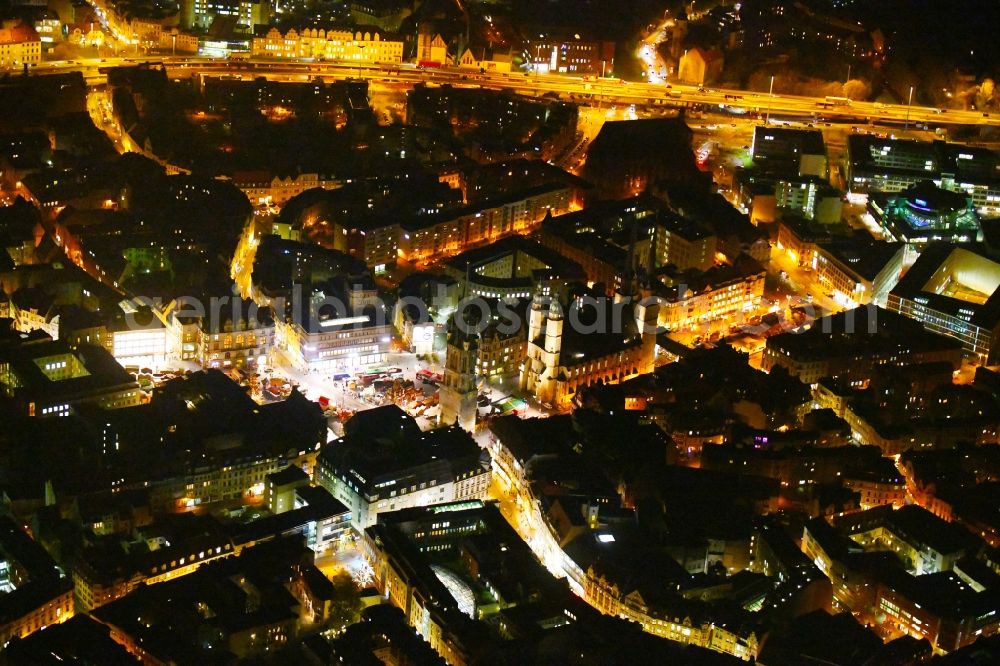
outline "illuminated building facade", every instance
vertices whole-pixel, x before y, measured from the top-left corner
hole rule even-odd
[[[922,327],[891,311],[887,311],[873,305],[863,306],[816,320],[808,331],[783,333],[768,338],[760,366],[766,372],[779,365],[805,384],[816,384],[823,377],[841,377],[848,381],[868,382],[875,367],[896,365],[903,366],[947,361],[955,370],[961,366],[962,348],[956,341],[928,332]]]
[[[559,603],[561,597],[551,585],[554,581],[504,520],[495,506],[478,501],[465,501],[395,512],[364,530],[361,547],[374,573],[374,586],[392,605],[402,610],[407,624],[437,652],[444,664],[470,664],[470,652],[477,648],[477,633],[471,630],[470,618],[483,618],[501,608],[516,605],[519,599],[533,595],[541,598],[543,587],[547,600]],[[483,604],[465,581],[471,578],[481,584],[491,596],[501,597],[492,604]],[[517,591],[507,600],[499,592],[515,591],[503,584],[504,570],[518,570]],[[436,563],[434,555],[454,557],[462,576]],[[470,541],[476,542],[479,547],[467,547]]]
[[[678,69],[678,79],[683,82],[701,85],[715,82],[722,73],[724,65],[724,54],[719,48],[706,49],[695,46],[684,51],[679,60]]]
[[[361,412],[349,421],[355,425],[345,428],[345,436],[323,448],[317,459],[315,480],[351,511],[351,521],[355,529],[362,530],[376,523],[379,514],[408,508],[429,506],[441,503],[485,498],[489,483],[489,466],[482,458],[482,451],[467,432],[457,427],[441,428],[421,433],[414,419],[394,405]]]
[[[519,235],[512,235],[481,247],[475,248],[462,253],[447,261],[445,265],[447,275],[456,281],[460,293],[473,297],[510,300],[531,298],[536,285],[543,280],[551,285],[586,281],[587,275],[578,264],[532,239]]]
[[[755,128],[751,149],[751,155],[755,168],[765,173],[789,176],[813,176],[825,181],[827,174],[827,154],[822,133],[818,130],[809,130],[764,126],[759,126]]]
[[[928,142],[901,139],[879,138],[869,135],[852,134],[847,139],[848,163],[847,180],[850,191],[854,193],[869,193],[873,192],[896,193],[928,180],[946,190],[967,195],[978,213],[985,216],[1000,215],[1000,155],[988,149],[948,143],[940,141]]]
[[[141,44],[148,47],[158,47],[160,43],[164,33],[162,24],[156,21],[133,18],[129,26],[131,30],[132,38],[136,40]]]
[[[235,304],[225,302],[218,312],[209,314],[205,317],[190,317],[180,314],[173,316],[169,327],[171,356],[200,363],[203,368],[252,368],[265,362],[274,346],[275,326],[271,309],[267,307],[259,308],[251,301],[235,298]]]
[[[82,611],[91,611],[126,596],[142,585],[150,585],[178,578],[192,573],[205,563],[233,555],[234,551],[232,542],[226,537],[220,536],[210,537],[167,545],[149,553],[134,563],[110,574],[100,562],[93,562],[82,556],[72,572],[73,586],[71,594]]]
[[[527,343],[524,326],[513,332],[503,332],[495,323],[486,329],[480,336],[477,359],[477,375],[481,377],[506,376],[516,375],[520,372],[526,353]],[[524,306],[516,308],[520,316],[524,312]]]
[[[196,26],[203,29],[208,29],[216,16],[235,17],[237,24],[248,27],[269,23],[274,9],[274,0],[183,0],[181,10],[181,21],[187,27]]]
[[[802,551],[832,580],[835,603],[850,610],[862,620],[881,625],[888,631],[927,640],[937,653],[951,652],[984,636],[995,634],[1000,627],[996,597],[974,581],[974,576],[959,570],[967,562],[987,570],[983,561],[961,557],[979,551],[984,544],[961,526],[941,520],[920,507],[910,505],[894,510],[889,504],[858,512],[840,514],[829,521],[821,517],[806,522],[802,540]]]
[[[741,256],[734,264],[714,266],[706,271],[674,271],[666,269],[657,273],[658,281],[653,284],[653,293],[659,299],[659,314],[658,325],[670,331],[703,329],[721,325],[728,327],[732,323],[750,318],[759,309],[763,295],[766,271],[760,263],[747,256]]]
[[[275,322],[276,343],[293,366],[303,371],[330,372],[382,364],[391,348],[392,326],[382,304],[373,304],[369,307],[354,309],[356,303],[350,302],[354,314],[349,313],[345,316],[327,315],[320,310],[321,304],[328,296],[322,291],[316,291],[308,298],[304,298],[299,311],[287,321],[279,320]],[[357,297],[357,292],[352,292],[351,298]]]
[[[558,215],[569,211],[574,202],[574,188],[566,185],[550,184],[515,193],[502,199],[488,201],[448,214],[444,220],[436,221],[420,218],[400,224],[399,257],[408,261],[419,262],[461,252],[476,246],[491,243],[511,234],[527,234],[535,230],[547,214]]]
[[[978,215],[969,196],[961,192],[953,192],[938,187],[929,181],[922,181],[894,195],[869,197],[868,211],[884,231],[888,239],[918,244],[941,240],[955,242],[982,241],[983,235]]]
[[[614,322],[607,322],[603,330],[583,330],[589,328],[580,325],[579,312],[585,320],[603,315],[581,300],[572,300],[569,307],[577,308],[577,312],[570,312],[570,325],[565,327],[564,307],[553,297],[546,308],[544,297],[537,293],[532,303],[528,318],[528,336],[527,349],[520,379],[521,390],[532,393],[540,402],[567,409],[579,389],[601,382],[614,383],[652,371],[655,351],[655,334],[658,309],[654,302],[644,307],[638,304],[628,305],[616,331]]]
[[[902,243],[857,242],[848,240],[817,244],[814,254],[813,267],[815,271],[816,280],[828,290],[834,300],[848,307],[873,303],[885,307],[889,291],[896,285],[903,270],[906,254],[906,246]]]
[[[139,325],[116,327],[109,332],[112,353],[117,361],[123,365],[160,366],[166,362],[168,345],[167,340],[167,327],[159,318],[154,316],[147,323]]]
[[[39,36],[40,41],[44,44],[51,45],[63,41],[62,22],[57,18],[51,18],[45,17],[37,19],[34,23],[34,27]]]
[[[447,340],[445,364],[442,383],[439,390],[440,406],[439,423],[443,425],[456,425],[470,432],[475,431],[478,410],[477,361],[480,341],[479,336],[474,330],[465,330],[453,317]]]
[[[55,305],[55,299],[39,289],[19,289],[12,294],[9,301],[9,314],[16,330],[26,333],[37,330],[42,331],[53,339],[59,339],[59,317]]]
[[[305,28],[300,31],[291,29],[283,35],[273,26],[264,36],[254,37],[251,43],[251,55],[255,57],[294,58],[309,58],[321,60],[375,63],[401,63],[403,55],[403,42],[399,41],[384,40],[379,33],[342,31]]]
[[[687,268],[687,264],[704,262],[704,253],[711,249],[708,262],[714,261],[715,238],[704,237],[698,226],[668,214],[660,215],[662,203],[650,196],[641,195],[620,200],[596,202],[584,208],[553,217],[544,221],[535,239],[581,266],[586,274],[587,282],[592,285],[601,284],[610,295],[622,286],[620,273],[626,265],[630,249],[636,266],[660,265],[673,262],[680,267]]]
[[[29,24],[13,21],[4,21],[0,31],[0,69],[15,69],[36,64],[41,61],[41,40],[35,29]]]
[[[416,59],[418,63],[422,65],[437,66],[443,65],[449,62],[448,46],[440,34],[436,34],[421,28],[418,34]]]
[[[922,323],[927,330],[959,341],[966,352],[976,357],[982,363],[990,365],[997,363],[998,350],[996,341],[1000,331],[1000,264],[978,252],[974,246],[963,247],[941,242],[929,244],[887,297],[887,308]]]
[[[859,471],[851,471],[844,475],[843,480],[844,487],[860,494],[860,505],[863,511],[881,505],[891,505],[897,508],[902,507],[907,501],[906,479],[898,472],[888,459],[884,459],[885,463],[884,468],[871,473],[863,473]]]
[[[94,404],[104,409],[117,409],[139,405],[140,391],[134,380],[103,348],[95,346],[82,346],[72,349],[64,342],[34,339],[26,341],[19,345],[0,349],[0,402],[4,402],[17,413],[32,417],[69,416],[77,405]]]
[[[980,637],[996,634],[1000,628],[1000,618],[994,606],[981,593],[977,593],[954,572],[948,571],[924,576],[898,576],[879,584],[877,591],[876,608],[885,623],[901,633],[920,639],[926,639],[937,651],[950,652],[972,643]]]
[[[543,33],[533,33],[522,45],[524,61],[530,64],[531,69],[540,73],[562,73],[604,76],[612,74],[614,67],[615,42],[582,39],[579,34],[565,35],[552,35]]]
[[[34,539],[11,517],[5,515],[0,521],[0,583],[4,589],[0,599],[0,643],[5,645],[13,639],[22,638],[48,626],[67,621],[74,616],[73,593],[72,585],[61,576],[55,562],[42,545]]]
[[[694,269],[704,271],[708,270],[714,265],[717,248],[717,237],[704,226],[695,222],[663,211],[650,220],[648,224],[653,225],[652,254],[655,266],[671,265],[681,270]],[[635,258],[641,262],[641,258]]]
[[[745,627],[730,627],[693,618],[681,608],[657,608],[646,602],[639,593],[622,594],[619,586],[591,568],[586,573],[584,597],[589,603],[606,615],[626,618],[639,624],[645,632],[679,643],[703,647],[749,661],[757,655],[758,641],[756,633]]]
[[[509,54],[494,53],[492,56],[487,57],[486,53],[482,50],[477,50],[475,54],[472,49],[467,48],[458,60],[457,66],[461,68],[500,73],[510,72],[511,68],[511,58]]]
[[[331,189],[339,186],[339,181],[325,179],[314,173],[302,173],[285,177],[265,171],[235,172],[232,181],[234,186],[243,191],[254,205],[270,205],[281,207],[292,198],[307,190],[316,188]]]

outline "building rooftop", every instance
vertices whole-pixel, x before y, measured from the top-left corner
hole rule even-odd
[[[1000,599],[995,591],[976,592],[953,571],[944,571],[917,576],[899,570],[888,572],[881,584],[902,595],[920,607],[941,618],[956,620],[974,618],[991,611],[996,612],[1000,605]]]
[[[309,477],[303,469],[296,465],[289,465],[289,466],[277,472],[267,475],[267,480],[276,487],[284,486],[298,482],[304,482],[308,483]]]
[[[864,354],[872,357],[896,350],[903,351],[960,349],[960,342],[928,332],[919,322],[886,310],[872,306],[862,306],[857,308],[820,318],[806,331],[790,331],[768,338],[767,347],[781,353],[792,356],[798,360],[832,358]]]
[[[692,270],[680,271],[669,265],[658,270],[656,275],[657,281],[653,283],[655,293],[671,302],[683,300],[689,297],[686,292],[697,294],[708,291],[717,290],[731,284],[735,284],[756,276],[762,277],[766,272],[765,266],[748,255],[741,255],[731,264],[717,264],[705,271]]]
[[[486,199],[457,208],[451,209],[438,215],[428,215],[412,216],[398,222],[401,228],[407,232],[415,232],[434,227],[444,222],[478,214],[485,210],[502,207],[509,204],[513,204],[528,198],[571,188],[566,184],[553,182],[519,190],[513,191],[502,195]]]
[[[804,129],[769,126],[757,126],[754,130],[752,149],[755,162],[762,158],[764,164],[776,158],[780,159],[787,156],[794,157],[797,170],[799,155],[825,155],[826,151],[822,131],[813,129]]]
[[[968,530],[954,523],[949,523],[917,505],[907,505],[892,512],[886,519],[886,526],[903,539],[920,546],[920,551],[927,547],[943,554],[950,554],[973,548],[980,542]]]
[[[1000,321],[1000,263],[988,258],[979,245],[957,245],[941,242],[929,244],[890,293],[916,302],[935,310],[959,317],[975,325],[989,329],[995,328]]]
[[[984,184],[1000,180],[1000,155],[988,149],[939,141],[929,142],[905,139],[880,138],[872,135],[851,133],[847,138],[848,152],[852,169],[857,170],[914,175],[923,175],[930,179],[949,173],[958,182],[969,182]]]
[[[356,486],[372,496],[395,491],[398,478],[409,477],[419,468],[421,474],[440,483],[446,483],[462,470],[481,467],[480,459],[482,451],[468,433],[456,426],[421,432],[412,418],[404,413],[401,418],[392,419],[392,410],[379,412],[383,419],[377,420],[379,415],[372,415],[361,424],[348,428],[361,414],[369,414],[377,410],[366,410],[353,417],[345,425],[345,436],[329,444],[320,451],[319,458],[321,463],[343,475],[352,477]]]
[[[275,540],[243,550],[239,556],[223,558],[204,564],[191,574],[149,586],[142,586],[130,594],[94,610],[92,615],[144,647],[144,652],[160,660],[178,663],[225,663],[236,659],[224,647],[211,649],[198,637],[211,634],[219,636],[224,646],[230,645],[229,636],[259,627],[259,631],[266,632],[277,624],[294,623],[298,616],[298,602],[285,587],[286,582],[296,577],[307,549],[301,538],[293,537]]]
[[[67,621],[47,627],[20,640],[12,641],[3,651],[3,661],[11,666],[56,666],[68,664],[99,664],[109,666],[135,666],[139,662],[125,648],[110,637],[111,628],[81,613]]]
[[[773,632],[764,644],[760,656],[760,663],[773,664],[810,664],[814,663],[837,664],[844,666],[861,666],[872,662],[884,648],[878,636],[864,627],[848,611],[833,616],[824,610],[818,610],[794,619],[790,624]]]
[[[0,363],[9,364],[10,375],[0,376],[0,384],[10,396],[26,402],[44,400],[45,404],[83,399],[107,390],[137,388],[134,378],[125,371],[104,348],[92,345],[80,345],[74,349],[64,342],[58,341],[28,339],[19,344],[0,346]]]
[[[9,45],[40,41],[39,35],[31,24],[19,22],[16,25],[0,27],[0,45]]]
[[[820,249],[839,263],[845,268],[867,281],[873,281],[892,259],[906,245],[901,242],[881,242],[866,240],[851,239],[849,240],[834,240],[819,244]]]
[[[587,276],[579,265],[536,241],[522,236],[517,235],[504,238],[485,246],[467,251],[447,260],[447,264],[457,275],[469,270],[471,278],[476,280],[485,278],[484,272],[497,272],[489,269],[491,264],[510,258],[511,264],[507,279],[530,278],[534,275],[541,273],[566,280],[584,280]],[[495,276],[502,281],[505,276]]]

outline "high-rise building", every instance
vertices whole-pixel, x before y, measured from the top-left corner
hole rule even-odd
[[[476,372],[479,343],[479,335],[468,324],[452,319],[451,326],[447,340],[447,347],[443,383],[440,388],[440,424],[445,425],[457,425],[468,431],[475,431],[478,392],[476,381]]]

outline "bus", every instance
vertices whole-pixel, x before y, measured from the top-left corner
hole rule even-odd
[[[826,96],[825,99],[826,103],[835,106],[848,106],[851,104],[851,100],[846,97],[830,96]]]

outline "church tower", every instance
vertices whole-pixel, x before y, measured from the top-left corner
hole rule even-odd
[[[640,302],[636,304],[636,316],[643,347],[641,364],[638,369],[640,374],[645,374],[651,372],[655,369],[655,363],[657,339],[657,334],[659,330],[659,313],[662,302],[648,290],[644,290]]]
[[[474,432],[476,420],[478,392],[476,378],[476,365],[478,360],[479,342],[478,334],[469,330],[464,331],[453,318],[447,340],[446,358],[442,384],[439,391],[440,409],[439,425],[456,425],[470,432]]]
[[[545,299],[540,290],[536,288],[528,315],[527,354],[520,374],[520,387],[522,391],[534,392],[535,386],[535,381],[541,369],[541,361],[534,343],[542,335],[545,322]]]
[[[545,312],[544,297],[537,291],[533,298],[529,314],[529,321],[528,342],[532,342],[538,338],[541,334],[545,318]]]
[[[553,298],[550,303],[545,322],[544,339],[540,357],[543,368],[536,394],[541,401],[550,403],[555,401],[557,389],[556,384],[556,378],[559,372],[559,367],[562,348],[562,339],[564,319],[562,308],[557,298]]]

